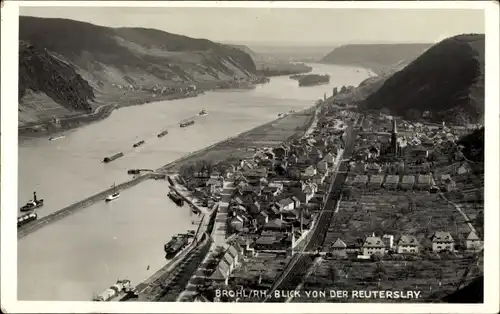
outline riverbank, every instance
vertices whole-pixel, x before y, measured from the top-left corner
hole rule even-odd
[[[113,110],[131,106],[145,105],[153,102],[168,101],[196,97],[210,91],[219,90],[255,88],[256,85],[268,83],[270,81],[257,77],[247,81],[238,82],[216,81],[197,84],[197,89],[192,91],[178,92],[166,95],[158,94],[152,91],[125,91],[121,90],[103,93],[98,93],[98,100],[92,113],[76,114],[59,118],[56,120],[52,119],[36,123],[26,124],[18,128],[18,133],[20,137],[41,137],[70,130],[85,125],[102,120],[110,116]]]
[[[181,167],[186,164],[194,163],[201,160],[209,160],[215,163],[223,161],[227,161],[232,162],[252,156],[257,148],[265,146],[271,147],[280,145],[285,141],[290,140],[295,137],[299,137],[306,132],[314,121],[316,106],[282,117],[244,132],[185,156],[177,160],[167,164],[157,169],[160,172],[178,172]]]

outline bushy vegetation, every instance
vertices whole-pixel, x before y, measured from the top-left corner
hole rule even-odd
[[[430,48],[402,70],[393,74],[377,91],[369,96],[363,103],[363,107],[369,109],[379,109],[385,107],[395,114],[402,115],[410,119],[420,115],[425,111],[433,112],[432,119],[438,121],[446,121],[460,123],[475,122],[482,119],[484,108],[484,35],[472,35],[470,36],[458,36],[446,39]]]

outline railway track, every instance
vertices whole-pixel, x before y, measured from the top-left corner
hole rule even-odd
[[[331,220],[334,214],[333,208],[336,206],[341,194],[341,188],[347,176],[346,172],[347,166],[346,161],[342,160],[339,167],[337,174],[331,187],[327,202],[318,218],[318,224],[314,230],[310,240],[303,251],[312,251],[321,250],[326,237]],[[294,257],[285,270],[272,287],[264,302],[285,302],[288,297],[279,295],[275,298],[274,293],[281,290],[294,290],[300,284],[308,270],[314,262],[316,256],[299,252]],[[350,156],[352,153],[354,141],[356,137],[356,133],[351,126],[350,131],[350,135],[344,152],[344,156]]]

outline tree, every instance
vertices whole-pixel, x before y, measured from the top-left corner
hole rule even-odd
[[[192,164],[185,164],[187,165],[182,165],[179,170],[179,174],[184,180],[188,180],[195,176],[196,171],[195,166]]]
[[[373,274],[376,279],[380,280],[386,276],[387,275],[387,271],[385,267],[383,266],[382,262],[377,262],[377,264]]]
[[[391,113],[391,112],[388,108],[384,107],[379,111],[383,114],[386,115],[390,115]]]
[[[336,267],[335,265],[331,265],[328,269],[328,273],[330,278],[333,282],[336,282],[339,275],[339,271]]]
[[[412,108],[408,110],[407,110],[405,114],[408,119],[412,120],[416,120],[420,119],[421,115],[421,113],[417,110]]]

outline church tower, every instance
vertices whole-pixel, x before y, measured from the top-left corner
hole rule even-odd
[[[392,124],[391,143],[391,151],[394,155],[394,157],[398,157],[398,151],[397,132],[397,126],[396,121],[393,117]]]

